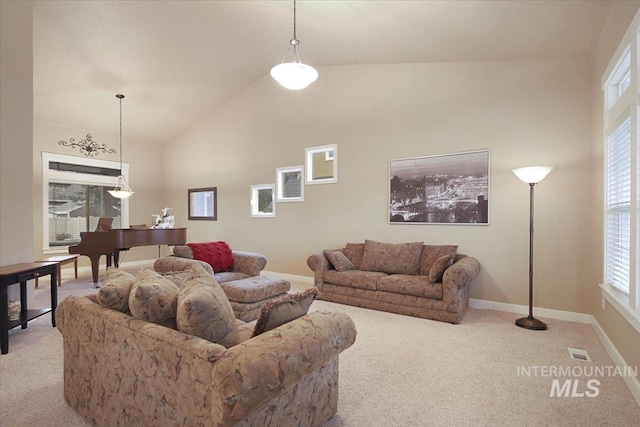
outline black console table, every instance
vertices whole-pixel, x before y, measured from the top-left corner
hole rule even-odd
[[[57,305],[57,262],[37,262],[33,263],[22,263],[0,267],[0,307],[3,311],[0,314],[0,345],[2,354],[8,354],[8,334],[9,330],[19,325],[24,329],[27,327],[27,322],[44,314],[51,312],[52,324],[55,328],[55,309]],[[39,278],[47,275],[51,275],[51,308],[41,309],[28,309],[27,302],[27,293],[26,284],[28,280]],[[8,305],[8,286],[20,283],[20,293],[21,311],[18,320],[9,320]]]

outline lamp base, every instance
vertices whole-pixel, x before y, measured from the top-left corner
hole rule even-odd
[[[547,325],[543,322],[537,319],[532,316],[520,318],[515,321],[516,325],[523,328],[534,330],[547,330]]]

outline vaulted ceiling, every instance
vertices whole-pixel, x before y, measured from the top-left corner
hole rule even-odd
[[[123,102],[125,140],[137,139],[149,143],[164,143],[256,81],[269,75],[270,68],[281,61],[293,33],[293,2],[282,0],[252,1],[149,1],[34,1],[34,120],[82,130],[111,134],[118,133],[118,92],[127,95]],[[385,1],[299,0],[297,4],[297,35],[300,40],[303,61],[319,69],[322,80],[322,66],[356,64],[413,63],[453,61],[574,59],[590,59],[611,6],[610,1]]]

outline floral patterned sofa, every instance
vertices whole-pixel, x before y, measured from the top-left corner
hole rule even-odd
[[[319,298],[329,301],[453,323],[460,323],[469,305],[469,285],[480,272],[480,264],[477,259],[457,253],[457,245],[425,245],[421,242],[394,244],[365,240],[365,243],[347,244],[345,248],[325,251],[308,256],[307,264],[314,272],[314,282],[319,291]]]
[[[336,413],[338,398],[338,355],[354,343],[356,332],[354,324],[346,314],[329,310],[315,311],[250,339],[250,328],[240,327],[241,342],[229,348],[170,328],[138,319],[129,314],[101,306],[94,294],[88,297],[68,296],[56,309],[57,326],[63,335],[64,361],[64,395],[66,402],[94,426],[280,426],[289,425],[320,426]]]

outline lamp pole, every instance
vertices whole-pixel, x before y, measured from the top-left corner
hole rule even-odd
[[[536,330],[543,330],[547,329],[547,325],[543,322],[533,317],[533,264],[534,242],[534,188],[536,183],[529,183],[530,187],[530,211],[529,246],[529,312],[528,317],[524,317],[516,320],[516,325],[524,328]]]
[[[529,313],[527,317],[520,318],[515,321],[515,324],[520,327],[533,330],[547,330],[547,324],[533,317],[533,276],[534,242],[534,186],[547,175],[553,168],[548,166],[537,166],[535,167],[529,167],[514,169],[513,172],[523,181],[529,184],[530,188],[530,216],[529,239]]]

